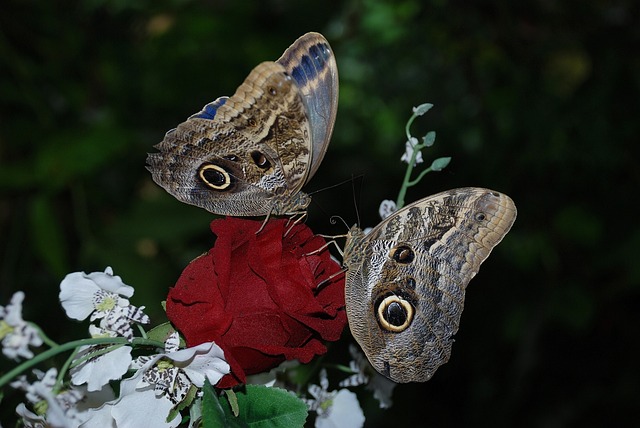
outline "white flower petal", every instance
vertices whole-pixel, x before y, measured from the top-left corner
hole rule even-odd
[[[134,288],[128,285],[124,284],[120,276],[114,275],[111,268],[107,267],[104,272],[94,272],[87,275],[88,278],[96,283],[101,288],[106,291],[112,292],[129,298],[134,294]]]
[[[132,360],[131,353],[131,348],[128,346],[122,346],[107,353],[94,358],[89,359],[79,366],[71,370],[71,380],[74,385],[80,385],[86,383],[88,391],[99,391],[111,380],[116,380],[121,378],[127,371]],[[102,348],[88,347],[79,352],[78,358]]]
[[[224,353],[222,349],[213,342],[207,342],[196,346],[167,354],[167,357],[177,363],[176,365],[182,368],[192,382],[199,387],[203,386],[205,377],[209,379],[209,382],[213,385],[217,384],[222,377],[230,372],[230,366],[224,359]]]
[[[397,210],[396,203],[392,200],[383,200],[380,205],[379,210],[379,214],[381,218],[383,220],[390,216],[391,214]]]
[[[80,425],[81,428],[116,428],[116,422],[112,415],[113,405],[112,403],[105,403],[100,407],[95,409],[91,409],[86,412],[86,418],[85,422]]]
[[[60,285],[60,289],[59,298],[62,306],[69,318],[79,320],[85,320],[94,310],[93,297],[101,289],[96,283],[88,278],[84,272],[76,272],[66,275]]]
[[[20,325],[24,323],[22,316],[22,303],[25,297],[25,293],[21,291],[18,291],[13,294],[9,304],[5,307],[7,308],[0,307],[0,319],[4,319],[10,326],[15,326]]]
[[[116,421],[118,427],[140,427],[144,426],[155,427],[175,427],[180,423],[181,419],[179,415],[170,422],[165,421],[174,405],[165,394],[157,397],[152,386],[142,390],[135,388],[138,383],[138,373],[133,378],[123,381],[121,385],[121,397],[118,402],[114,404],[112,411],[112,415]]]
[[[18,415],[22,418],[22,422],[26,428],[31,428],[42,427],[46,426],[45,418],[34,413],[27,409],[26,405],[24,403],[20,403],[15,410]]]
[[[363,411],[358,402],[356,394],[346,389],[342,389],[334,396],[330,409],[322,415],[318,415],[315,424],[315,428],[355,428],[363,426],[365,419]]]
[[[143,370],[139,370],[134,376],[121,382],[120,389],[120,397],[115,400],[105,403],[100,407],[86,412],[87,419],[85,423],[80,426],[84,428],[100,428],[105,427],[110,428],[165,427],[176,427],[181,421],[179,415],[170,422],[165,421],[174,405],[165,395],[156,396],[153,386],[149,386],[143,389],[136,388],[143,376]]]
[[[90,325],[89,326],[89,333],[92,338],[99,338],[116,337],[117,335],[115,332],[104,329],[101,328],[92,324]]]

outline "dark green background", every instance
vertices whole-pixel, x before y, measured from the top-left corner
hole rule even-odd
[[[468,288],[466,307],[451,360],[426,384],[397,386],[392,409],[379,412],[368,394],[362,394],[368,426],[400,426],[417,419],[425,426],[593,427],[636,424],[640,381],[637,351],[640,265],[637,261],[640,233],[636,225],[639,184],[640,24],[638,5],[635,1],[394,1],[371,0],[330,2],[289,1],[48,1],[8,0],[0,8],[0,304],[6,304],[14,290],[26,290],[25,318],[39,322],[57,341],[82,336],[86,327],[66,320],[57,302],[58,284],[67,272],[103,270],[108,264],[137,290],[132,303],[146,306],[154,321],[164,320],[159,303],[188,261],[209,248],[212,238],[207,228],[212,216],[198,208],[181,204],[153,184],[144,166],[146,155],[168,130],[220,95],[231,95],[256,63],[276,59],[291,42],[307,31],[321,31],[333,45],[340,73],[340,105],[333,139],[320,170],[305,190],[313,191],[363,176],[314,195],[308,223],[317,233],[345,233],[345,226],[328,224],[330,215],[340,215],[350,224],[356,223],[355,194],[363,227],[378,223],[377,208],[382,199],[395,199],[403,173],[404,126],[413,106],[426,102],[436,104],[433,110],[415,122],[415,136],[434,129],[438,135],[435,147],[423,153],[429,161],[440,156],[453,156],[446,171],[429,175],[408,193],[408,201],[457,186],[484,186],[510,194],[520,210],[515,226]],[[330,353],[330,361],[347,363],[348,332]],[[9,427],[17,397],[12,395],[2,405],[2,423]]]

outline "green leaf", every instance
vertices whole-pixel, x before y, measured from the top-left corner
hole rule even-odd
[[[164,343],[169,336],[175,332],[175,330],[170,322],[165,322],[153,328],[147,332],[147,338],[160,342]],[[180,337],[180,346],[185,346],[184,338]]]
[[[230,427],[231,425],[227,422],[228,418],[226,413],[221,404],[213,388],[206,379],[202,389],[203,393],[202,406],[202,427],[205,428]]]
[[[442,158],[435,159],[432,163],[430,168],[434,171],[440,171],[446,167],[450,162],[451,161],[451,157],[440,157]]]
[[[295,395],[283,389],[258,385],[246,385],[245,390],[231,395],[221,396],[217,404],[203,401],[203,421],[206,422],[205,413],[212,418],[218,407],[222,408],[226,419],[211,419],[212,425],[203,425],[207,427],[219,426],[232,427],[268,428],[297,428],[304,426],[308,413],[306,404]],[[234,416],[229,399],[234,396],[237,400],[238,416]],[[211,409],[204,407],[209,405]]]

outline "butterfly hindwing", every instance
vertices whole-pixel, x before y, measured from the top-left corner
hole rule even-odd
[[[346,306],[350,329],[372,364],[378,371],[396,382],[423,381],[429,380],[437,368],[449,359],[454,334],[457,332],[464,303],[466,287],[490,252],[502,239],[512,226],[516,216],[516,207],[508,196],[490,190],[477,188],[462,188],[441,193],[410,204],[384,220],[366,235],[357,228],[352,229],[345,247],[346,283]]]

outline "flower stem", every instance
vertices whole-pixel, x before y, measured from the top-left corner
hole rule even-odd
[[[412,183],[410,179],[414,167],[417,155],[422,148],[427,147],[423,144],[417,144],[414,148],[412,155],[407,167],[403,181],[396,200],[396,209],[400,209],[404,206],[406,193],[408,188],[409,187],[415,184],[415,179]],[[405,127],[405,131],[408,142],[413,138],[410,132],[410,127],[414,121],[419,115],[414,112],[408,121]],[[422,177],[424,173],[419,176]]]
[[[0,389],[16,376],[44,361],[56,355],[81,346],[107,344],[129,344],[139,346],[151,346],[163,349],[164,344],[154,340],[135,338],[132,342],[128,342],[126,338],[112,337],[110,338],[102,338],[82,339],[65,343],[60,345],[57,345],[43,352],[24,362],[0,377]]]
[[[428,173],[432,171],[432,168],[429,167],[421,172],[415,179],[405,183],[407,188],[415,185]]]
[[[75,348],[73,352],[69,356],[61,368],[58,374],[55,385],[53,389],[56,392],[60,390],[63,384],[64,378],[68,370],[76,355],[78,354],[79,348]]]
[[[422,143],[415,144],[412,151],[411,158],[408,163],[403,181],[396,200],[396,210],[400,209],[404,206],[406,193],[408,188],[417,184],[428,173],[432,171],[438,171],[445,167],[451,158],[442,158],[438,159],[429,167],[424,170],[412,181],[411,176],[416,163],[417,157],[421,149],[432,146],[435,140],[435,132],[431,131],[425,136]],[[405,128],[405,132],[408,144],[411,144],[413,140],[418,141],[411,135],[410,128],[417,117],[423,115],[434,106],[429,102],[413,108],[413,113],[407,122]]]
[[[402,185],[398,194],[396,201],[396,207],[398,210],[404,206],[405,197],[409,184],[410,179],[413,169],[416,156],[419,150],[418,146],[420,145],[416,146],[406,170]]]

